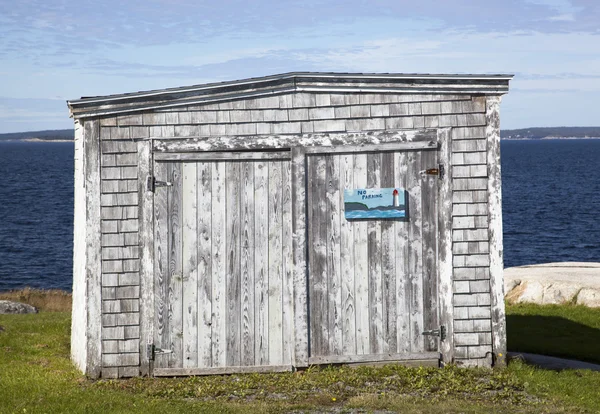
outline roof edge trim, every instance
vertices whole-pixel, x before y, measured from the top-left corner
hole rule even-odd
[[[475,94],[504,94],[508,92],[508,84],[514,75],[404,74],[382,74],[302,72],[284,74],[225,82],[122,94],[93,97],[66,101],[72,118],[85,118],[135,112],[197,104],[205,104],[230,100],[273,95],[298,91],[313,92],[402,93]]]

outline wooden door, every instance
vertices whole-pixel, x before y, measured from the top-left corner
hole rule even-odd
[[[293,343],[291,306],[292,298],[291,171],[289,151],[287,155],[267,152],[227,154],[219,153],[156,154],[154,165],[154,175],[157,183],[164,182],[169,186],[156,186],[154,198],[154,346],[167,352],[156,351],[153,375],[179,375],[252,371],[254,367],[281,370],[290,368]]]
[[[334,363],[358,361],[401,360],[437,360],[439,356],[437,339],[422,335],[423,331],[439,328],[437,286],[437,212],[438,176],[425,175],[425,170],[438,167],[438,149],[428,149],[380,152],[316,153],[307,155],[307,206],[309,327],[310,333],[310,363]],[[344,189],[370,189],[375,188],[397,188],[407,190],[408,219],[392,219],[346,220],[344,213]]]

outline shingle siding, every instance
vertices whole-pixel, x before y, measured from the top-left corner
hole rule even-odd
[[[102,245],[103,377],[112,378],[139,375],[139,264],[137,148],[136,139],[241,135],[298,134],[395,129],[452,127],[450,178],[453,182],[452,209],[454,320],[454,356],[459,363],[478,366],[488,364],[491,347],[491,321],[489,283],[489,242],[487,208],[487,152],[485,108],[485,96],[456,95],[303,93],[299,92],[285,95],[167,109],[132,115],[106,117],[100,120],[101,156]]]

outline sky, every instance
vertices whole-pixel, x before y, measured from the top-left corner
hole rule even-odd
[[[508,129],[541,126],[600,126],[600,111],[597,104],[600,91],[600,0],[310,0],[295,2],[284,0],[212,0],[100,0],[0,0],[0,133],[50,129],[64,129],[73,127],[66,104],[67,99],[182,86],[299,71],[515,74],[509,93],[503,99],[501,109],[501,128]]]

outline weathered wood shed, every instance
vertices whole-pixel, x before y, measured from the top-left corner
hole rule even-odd
[[[505,363],[506,341],[502,273],[502,229],[499,136],[499,105],[511,75],[456,75],[291,73],[245,80],[73,100],[67,103],[75,122],[75,216],[72,359],[88,376],[110,378],[143,375],[175,375],[288,370],[313,364],[396,361],[426,364],[455,363],[472,367]]]

